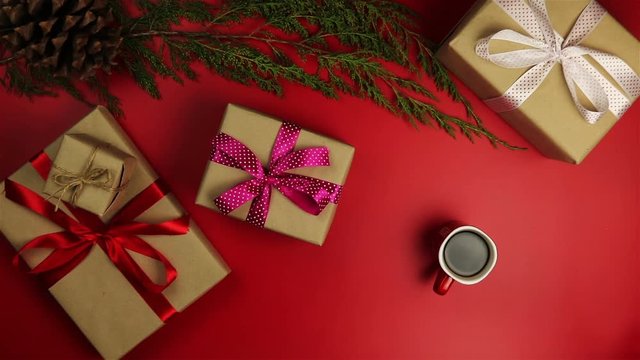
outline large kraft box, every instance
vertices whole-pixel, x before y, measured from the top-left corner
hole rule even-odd
[[[105,359],[118,359],[164,324],[127,279],[111,261],[100,246],[93,246],[90,253],[79,265],[48,289],[51,293]],[[161,293],[178,312],[182,311],[225,277],[230,270],[193,221],[185,235],[139,235],[142,239],[164,255],[177,270],[177,279]],[[137,159],[137,166],[128,182],[124,198],[118,208],[123,206],[158,178],[149,164],[105,108],[99,107],[66,132],[66,134],[83,134],[109,144]],[[5,181],[0,186],[0,231],[17,250],[31,240],[41,235],[61,231],[60,227],[47,219],[5,198]],[[137,217],[135,221],[154,224],[178,218],[184,215],[184,211],[173,195],[168,194]],[[8,178],[41,195],[45,182],[32,165],[28,162]],[[131,252],[135,260],[149,277],[158,283],[162,283],[163,268],[148,257]],[[41,262],[51,250],[36,249],[23,253],[23,259],[32,268]],[[44,150],[53,159],[63,138],[63,135]],[[72,214],[64,204],[59,211]],[[102,217],[103,222],[109,222],[109,217]]]
[[[331,203],[318,215],[312,215],[302,210],[278,191],[274,190],[271,194],[269,213],[264,227],[317,245],[323,244],[333,220],[338,205]],[[281,120],[230,103],[227,108],[219,131],[234,137],[254,152],[263,165],[267,165],[279,130],[282,124]],[[324,180],[343,185],[350,168],[355,149],[351,146],[330,138],[302,129],[294,150],[310,147],[326,146],[329,150],[330,166],[308,167],[290,170],[286,172]],[[219,211],[214,201],[216,197],[238,184],[251,178],[249,174],[241,170],[210,161],[207,166],[196,200],[197,204]],[[250,201],[230,213],[228,215],[241,220],[246,219],[252,201]]]
[[[609,111],[595,124],[590,124],[581,116],[570,94],[560,65],[556,64],[538,89],[517,109],[500,114],[506,121],[545,155],[552,158],[576,164],[581,162],[619,120]],[[444,43],[436,55],[442,63],[456,75],[482,99],[488,99],[500,96],[529,68],[504,68],[482,58],[476,54],[475,49],[478,41],[505,29],[510,29],[526,35],[526,31],[493,0],[479,0]],[[615,55],[625,61],[636,73],[640,73],[640,43],[608,13],[580,45]],[[581,13],[591,0],[547,0],[546,4],[553,27],[563,37],[567,36]],[[492,52],[496,53],[524,48],[498,40],[491,43]],[[617,85],[605,72],[601,71],[611,83]],[[589,56],[585,56],[586,60],[595,64]]]

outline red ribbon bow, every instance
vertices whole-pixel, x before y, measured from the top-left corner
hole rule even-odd
[[[236,139],[224,133],[220,133],[214,138],[211,160],[223,165],[240,169],[250,174],[253,178],[236,185],[213,200],[222,213],[227,214],[249,201],[253,200],[246,221],[263,228],[268,215],[271,196],[271,189],[275,188],[300,208],[313,215],[318,215],[330,202],[337,204],[342,190],[342,186],[324,180],[285,172],[292,169],[304,167],[329,166],[329,150],[325,147],[317,147],[294,150],[301,129],[292,123],[283,123],[277,135],[273,148],[268,169],[264,168],[255,154],[247,147]]]
[[[110,259],[164,322],[176,311],[161,293],[167,287],[177,278],[177,271],[165,256],[138,236],[143,235],[181,235],[189,232],[189,216],[185,216],[156,224],[151,224],[133,221],[141,214],[166,195],[167,191],[156,181],[140,193],[119,211],[108,224],[103,223],[99,217],[79,208],[68,207],[76,219],[60,211],[56,211],[55,206],[27,187],[7,179],[5,183],[6,198],[46,218],[61,227],[62,231],[41,235],[31,240],[20,249],[13,260],[16,265],[19,261],[19,255],[31,249],[40,248],[54,249],[45,259],[32,269],[30,273],[42,275],[50,287],[70,272],[87,257],[95,244],[99,245]],[[129,253],[130,250],[160,262],[164,268],[164,284],[159,284],[150,279]],[[45,179],[50,169],[50,161],[45,153],[40,153],[31,163]]]

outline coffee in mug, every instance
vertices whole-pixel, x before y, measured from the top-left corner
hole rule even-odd
[[[467,285],[475,284],[481,281],[491,272],[497,261],[497,249],[495,244],[489,236],[481,230],[473,226],[456,223],[445,227],[441,230],[442,243],[439,249],[439,262],[441,268],[434,285],[434,291],[441,295],[445,295],[454,281]]]
[[[453,235],[444,248],[444,258],[447,265],[453,272],[460,276],[466,277],[473,276],[481,272],[488,262],[490,252],[489,247],[483,238],[475,233],[470,231],[463,231]]]

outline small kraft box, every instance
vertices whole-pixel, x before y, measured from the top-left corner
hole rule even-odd
[[[219,133],[214,139],[212,153],[197,195],[196,203],[223,213],[238,219],[318,245],[323,244],[333,220],[354,153],[353,147],[333,139],[304,130],[291,123],[284,123],[274,118],[236,105],[228,104]]]
[[[44,188],[44,193],[57,200],[67,202],[74,206],[82,208],[100,216],[108,215],[111,209],[116,209],[123,196],[136,164],[136,158],[113,147],[109,144],[103,143],[85,134],[67,134],[63,137]]]
[[[587,156],[622,116],[640,94],[640,43],[595,0],[479,0],[444,43],[436,55],[442,63],[456,75],[505,120],[546,156],[577,165]]]

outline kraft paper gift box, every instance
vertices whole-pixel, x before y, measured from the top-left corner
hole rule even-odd
[[[79,207],[101,216],[107,215],[111,209],[115,209],[122,198],[136,164],[135,158],[109,145],[83,134],[64,135],[57,153],[53,162],[53,167],[45,184],[44,193],[54,198],[67,202],[71,201],[73,206]],[[82,184],[83,178],[88,178],[94,182]],[[92,171],[95,175],[91,177]]]
[[[278,191],[272,189],[269,210],[264,227],[317,245],[323,245],[338,206],[330,202],[319,215],[312,215],[302,210]],[[282,122],[274,118],[236,105],[228,104],[219,132],[230,135],[241,142],[256,154],[263,166],[267,165]],[[290,173],[303,175],[343,185],[347,176],[355,150],[351,146],[330,138],[302,129],[295,146],[295,150],[312,147],[326,146],[329,150],[330,166],[307,167],[286,171]],[[219,211],[213,199],[242,182],[251,179],[251,175],[242,170],[209,161],[196,198],[197,204]],[[249,212],[251,200],[227,215],[245,221]]]
[[[50,292],[104,358],[109,359],[120,358],[147,337],[165,324],[136,288],[114,264],[100,246],[93,245],[84,260],[49,288]],[[189,229],[183,235],[140,235],[139,237],[165,256],[177,272],[177,278],[161,294],[177,312],[182,311],[225,277],[230,270],[193,221],[185,222]],[[129,180],[124,197],[116,212],[157,180],[157,176],[149,164],[105,108],[99,107],[69,130],[66,134],[84,134],[133,156],[137,161],[137,168]],[[36,237],[60,231],[60,226],[44,217],[8,199],[10,181],[0,182],[0,231],[17,250]],[[142,223],[155,224],[182,217],[186,213],[172,194],[167,194],[144,210],[135,220]],[[13,173],[8,180],[41,195],[46,181],[36,169],[36,161],[32,160]],[[155,260],[134,252],[129,252],[135,261],[153,281],[162,284],[163,268]],[[35,249],[22,253],[23,260],[32,268],[41,263],[51,250],[45,249]],[[43,151],[51,159],[58,151],[65,136],[61,136]],[[59,211],[69,215],[73,214],[71,208],[62,204]],[[108,223],[109,217],[104,215],[101,220]]]
[[[619,120],[611,111],[607,111],[595,124],[588,123],[578,110],[572,98],[563,74],[562,66],[556,64],[537,90],[517,109],[500,113],[503,118],[546,156],[571,163],[580,163]],[[484,59],[476,54],[476,45],[480,40],[505,29],[513,30],[521,34],[529,36],[523,27],[504,11],[495,0],[480,0],[471,9],[438,51],[437,56],[445,66],[455,74],[482,99],[490,99],[503,95],[531,66],[520,68],[506,68]],[[636,74],[640,73],[640,42],[607,13],[579,45],[615,55],[626,62]],[[565,39],[582,13],[591,0],[547,0],[546,5],[553,28]],[[531,48],[501,40],[492,40],[489,46],[492,54]],[[628,94],[587,54],[585,59],[628,98],[631,104],[634,99],[633,94]],[[579,101],[593,111],[593,104],[578,90]]]

